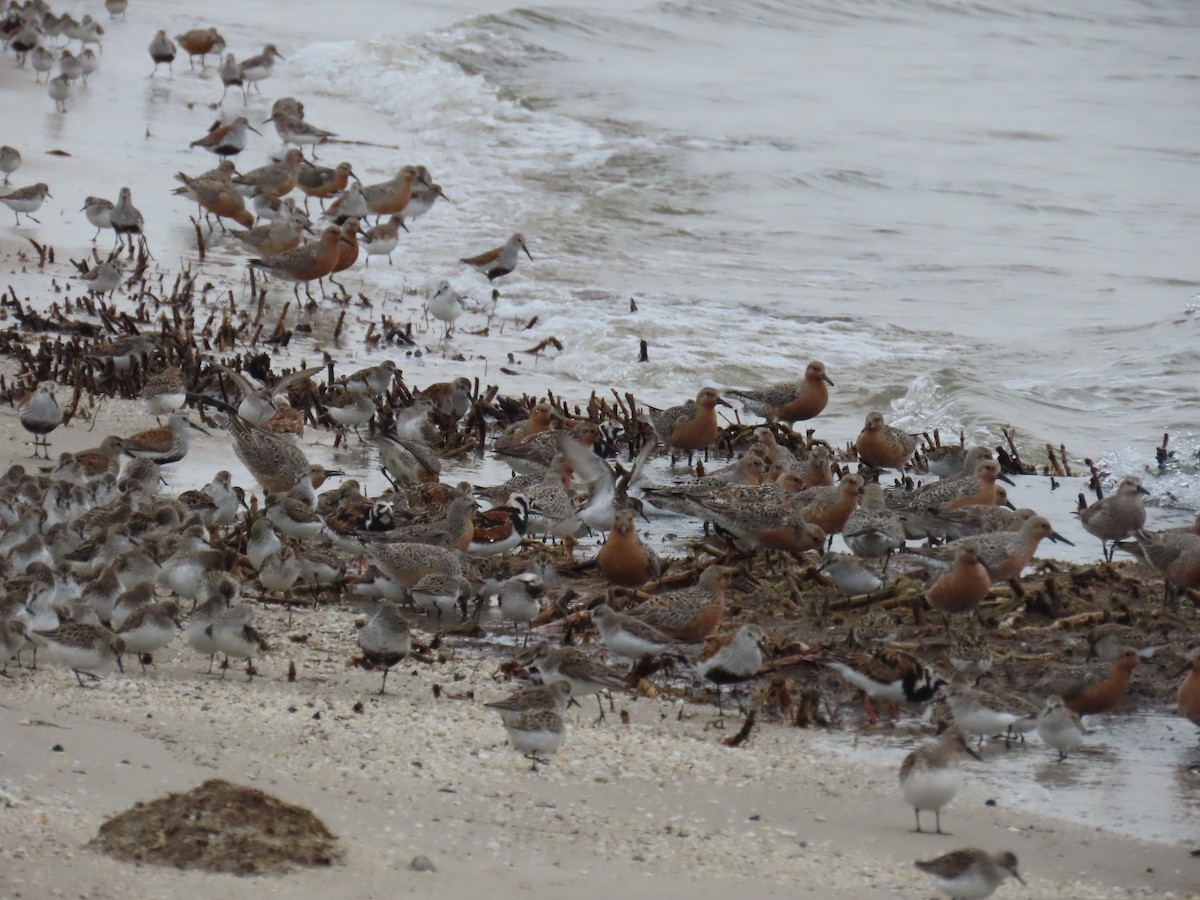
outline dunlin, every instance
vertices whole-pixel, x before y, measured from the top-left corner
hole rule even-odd
[[[223,103],[229,87],[234,86],[242,89],[244,102],[246,101],[246,97],[241,65],[237,60],[234,54],[230,53],[225,55],[221,63],[218,73],[223,85],[223,92],[219,103]]]
[[[972,848],[953,851],[930,861],[916,861],[915,866],[930,877],[936,889],[956,900],[982,900],[992,895],[1003,881],[1010,876],[1025,884],[1017,869],[1018,861],[1014,854],[1006,851],[992,855],[982,850]]]
[[[1058,752],[1060,762],[1065,761],[1069,754],[1084,743],[1082,723],[1078,714],[1067,707],[1060,697],[1050,697],[1041,713],[1038,715],[1036,727],[1039,737],[1049,746]]]
[[[899,704],[923,704],[930,701],[939,687],[947,682],[915,656],[891,648],[882,648],[870,652],[833,654],[823,662],[834,669],[850,684],[863,692],[870,724],[875,724],[876,718],[872,699],[879,699],[892,706],[894,715]]]
[[[632,511],[620,509],[614,512],[612,529],[596,556],[596,562],[601,574],[611,583],[627,587],[639,587],[662,573],[662,565],[657,556],[645,544],[638,535]]]
[[[94,226],[97,230],[91,242],[95,243],[101,231],[111,227],[110,215],[114,205],[111,201],[98,197],[90,196],[85,199],[85,204],[81,209],[85,214],[90,224]]]
[[[0,146],[0,172],[4,172],[3,184],[7,185],[11,183],[9,176],[20,167],[22,160],[19,150],[9,145]]]
[[[977,753],[969,747],[963,734],[956,730],[947,730],[936,741],[920,746],[905,757],[900,768],[899,777],[901,792],[906,802],[914,808],[916,823],[915,832],[922,833],[920,814],[922,810],[933,810],[935,814],[935,834],[946,834],[940,827],[940,812],[953,798],[961,785],[959,762],[964,753],[980,759]]]
[[[756,677],[762,666],[766,635],[760,626],[750,624],[741,626],[730,641],[708,657],[701,657],[697,666],[697,674],[717,686],[719,711],[723,712],[721,690],[724,685],[736,685]]]
[[[878,412],[870,412],[866,418],[864,427],[856,439],[855,447],[861,463],[874,468],[903,468],[911,458],[917,447],[917,440],[914,436],[894,427],[886,425],[882,414]]]
[[[110,14],[110,18],[115,18],[119,15],[123,20],[128,6],[128,0],[105,0],[105,8]]]
[[[155,64],[151,76],[153,78],[160,64],[168,64],[170,74],[173,76],[173,61],[177,52],[175,43],[167,36],[165,30],[160,29],[151,40],[148,49],[150,55]]]
[[[119,192],[118,198],[110,214],[110,226],[116,234],[118,242],[124,237],[128,237],[132,248],[134,235],[144,240],[144,220],[142,214],[132,203],[130,187],[122,187]]]
[[[664,410],[650,409],[650,418],[656,433],[672,452],[676,450],[687,451],[690,460],[693,451],[705,449],[715,441],[721,432],[716,413],[716,406],[730,406],[713,387],[701,389],[694,401]]]
[[[86,476],[91,480],[96,480],[105,475],[118,475],[120,470],[120,455],[123,451],[123,439],[116,436],[106,436],[98,447],[78,451],[75,455],[76,460],[82,465]]]
[[[455,291],[447,281],[442,281],[428,300],[428,308],[431,315],[435,318],[445,323],[444,338],[449,338],[453,331],[455,322],[465,310],[463,297]]]
[[[125,649],[122,639],[104,626],[87,624],[68,624],[49,631],[32,631],[29,636],[49,660],[67,666],[75,673],[80,687],[84,686],[83,675],[93,680],[101,680],[95,673],[115,666],[123,671],[121,656]]]
[[[130,456],[147,458],[161,465],[177,462],[187,454],[190,430],[194,428],[203,433],[209,433],[201,427],[192,423],[186,415],[176,413],[170,415],[165,426],[138,433],[124,439],[124,452]]]
[[[38,46],[40,38],[38,30],[35,24],[28,21],[17,33],[8,39],[8,47],[15,52],[17,61],[18,67],[24,67],[28,53]]]
[[[565,711],[571,696],[571,687],[566,681],[534,685],[520,688],[505,698],[485,704],[485,706],[498,711],[504,723],[510,723],[525,713],[537,710],[550,710],[562,715]]]
[[[362,238],[361,245],[366,255],[365,267],[369,267],[369,257],[382,255],[388,258],[389,265],[392,265],[392,254],[398,245],[400,228],[404,225],[401,217],[393,214],[388,220],[379,224],[365,232]]]
[[[41,208],[46,198],[51,197],[48,186],[44,183],[38,183],[31,186],[20,188],[0,196],[0,201],[6,204],[14,212],[17,226],[20,226],[20,215],[25,214],[27,218],[40,225],[40,221],[30,214]]]
[[[531,769],[536,770],[538,763],[549,764],[544,756],[558,752],[566,738],[566,728],[561,716],[553,710],[543,709],[523,712],[515,718],[504,723],[509,741],[515,749],[532,762]]]
[[[189,56],[189,68],[194,69],[194,61],[199,56],[203,72],[206,67],[206,58],[209,53],[215,54],[219,58],[225,47],[225,41],[216,28],[209,28],[193,29],[175,36],[175,40],[178,44]]]
[[[236,155],[246,148],[249,130],[261,135],[249,122],[245,116],[239,116],[228,122],[216,122],[205,136],[190,143],[188,147],[200,147],[223,158]]]
[[[532,257],[527,247],[524,236],[518,233],[511,236],[504,245],[472,257],[464,258],[460,261],[475,268],[492,281],[509,274],[515,270],[520,252],[524,251],[531,262]]]
[[[1102,551],[1106,560],[1112,562],[1116,542],[1143,528],[1146,518],[1143,496],[1150,493],[1142,485],[1140,478],[1131,475],[1124,478],[1120,483],[1115,494],[1100,500],[1088,507],[1078,510],[1083,529],[1102,540]]]
[[[379,695],[385,694],[386,680],[391,668],[401,661],[411,649],[410,625],[393,602],[383,600],[377,602],[375,610],[358,634],[358,645],[362,651],[364,660],[383,672]]]
[[[746,412],[761,416],[769,421],[782,421],[791,424],[797,421],[813,419],[823,411],[828,401],[828,386],[834,386],[826,372],[824,364],[818,361],[811,361],[806,368],[803,382],[776,384],[760,390],[728,391],[730,395],[740,399]]]
[[[241,64],[241,75],[243,80],[252,84],[257,92],[261,93],[259,82],[271,74],[275,59],[284,59],[273,43],[269,43],[264,46],[262,53],[244,60]]]
[[[45,459],[49,459],[47,435],[61,424],[63,417],[63,411],[59,405],[54,393],[55,385],[52,381],[45,381],[38,384],[35,390],[21,406],[20,421],[23,428],[34,435],[34,449],[33,458],[39,458],[38,447],[43,448]]]

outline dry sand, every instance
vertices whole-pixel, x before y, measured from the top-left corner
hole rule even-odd
[[[832,757],[804,730],[767,724],[737,749],[721,744],[739,722],[716,720],[711,707],[669,700],[617,700],[631,722],[610,713],[605,724],[593,728],[594,700],[569,714],[569,742],[550,764],[535,771],[505,744],[503,728],[482,704],[510,687],[492,679],[499,662],[450,639],[451,661],[400,666],[389,680],[389,695],[377,698],[378,675],[345,666],[353,652],[354,614],[336,607],[295,613],[290,630],[284,610],[264,606],[258,616],[273,650],[257,664],[262,675],[249,684],[235,667],[224,680],[199,673],[203,662],[177,641],[145,675],[132,662],[126,675],[113,674],[94,689],[79,688],[68,670],[11,671],[0,689],[0,787],[5,808],[0,820],[0,897],[161,897],[205,894],[232,898],[268,895],[385,897],[399,894],[463,896],[483,889],[493,896],[722,896],[915,897],[930,893],[910,862],[965,845],[1015,851],[1036,897],[1192,896],[1198,864],[1185,847],[1146,843],[1027,814],[969,783],[943,816],[952,838],[912,834],[912,815],[897,793],[895,778],[902,750],[888,769]],[[111,860],[85,847],[105,819],[139,801],[190,788],[213,776],[248,784],[315,811],[345,843],[346,865],[273,878],[242,878],[135,866]],[[414,855],[427,854],[439,868],[433,875],[408,870]],[[289,661],[297,667],[296,683],[285,680]],[[1000,896],[1017,896],[1014,882]]]

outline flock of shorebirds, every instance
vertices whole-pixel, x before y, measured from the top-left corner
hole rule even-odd
[[[1008,504],[1003,468],[986,448],[926,445],[872,411],[847,453],[792,428],[823,413],[833,383],[822,362],[811,361],[799,381],[724,393],[707,386],[678,407],[638,410],[628,431],[596,414],[582,419],[548,400],[526,407],[527,417],[500,430],[483,419],[489,409],[465,376],[413,391],[390,361],[334,380],[332,368],[302,369],[266,384],[213,358],[201,363],[235,394],[236,404],[197,394],[161,335],[131,334],[89,348],[89,363],[106,371],[143,373],[146,410],[167,423],[130,436],[111,435],[36,472],[14,465],[0,480],[0,566],[7,590],[0,604],[0,664],[28,651],[73,670],[81,686],[135,654],[144,668],[179,635],[202,657],[245,660],[248,678],[265,644],[244,593],[253,585],[274,598],[300,591],[346,593],[369,612],[357,635],[362,666],[387,673],[415,650],[405,606],[446,625],[492,616],[515,632],[517,670],[537,670],[541,681],[493,702],[512,745],[537,765],[566,742],[565,709],[576,697],[635,689],[668,659],[713,688],[722,714],[725,688],[753,682],[770,666],[771,636],[756,622],[724,629],[735,553],[799,560],[817,553],[821,573],[850,595],[879,592],[898,553],[930,571],[924,598],[948,634],[950,677],[928,660],[893,645],[899,624],[894,611],[871,605],[850,630],[848,646],[805,646],[792,664],[829,667],[862,693],[872,725],[875,700],[896,708],[930,708],[942,735],[903,759],[899,787],[921,830],[921,812],[939,814],[960,788],[959,759],[975,753],[968,738],[1038,736],[1064,760],[1086,740],[1080,717],[1109,711],[1125,696],[1133,670],[1156,649],[1139,630],[1112,622],[1093,629],[1088,642],[1108,674],[1076,673],[1043,686],[1039,702],[998,680],[979,607],[997,583],[1017,582],[1044,540],[1062,540],[1046,517]],[[223,158],[217,169],[194,177],[179,173],[180,188],[208,216],[244,225],[234,236],[258,255],[249,263],[299,287],[343,271],[364,254],[391,256],[401,230],[445,196],[423,166],[405,166],[388,183],[356,185],[351,165],[317,166],[314,149],[334,136],[305,122],[302,103],[283,97],[268,117],[288,149],[278,161],[238,174],[232,162],[256,130],[244,114],[220,122],[192,144]],[[1141,481],[1132,474],[1078,515],[1109,561],[1115,549],[1131,550],[1162,574],[1169,593],[1200,588],[1200,528],[1148,532]],[[370,427],[391,491],[369,498],[354,479],[322,491],[339,473],[311,463],[302,447],[303,414],[281,398],[297,392],[322,393],[330,423],[341,430]],[[163,496],[163,468],[186,459],[193,422],[182,410],[188,403],[222,407],[233,450],[261,488],[262,505],[223,470],[203,489]],[[716,526],[734,550],[674,588],[663,563],[637,533],[637,515],[662,510]],[[80,24],[30,0],[9,6],[3,25],[6,46],[40,75],[59,65],[68,83],[74,57],[50,50],[57,37],[98,45],[104,30],[87,16]],[[726,468],[666,484],[647,484],[647,461],[665,447],[672,460],[710,451],[725,432],[716,410],[732,401],[761,420]],[[1014,855],[962,849],[918,866],[950,897],[986,897],[1018,869]],[[604,587],[573,607],[557,588],[561,577],[535,537],[566,540],[588,531],[606,536],[590,564]],[[491,449],[515,474],[500,486],[441,483],[443,453],[479,427],[492,430]],[[21,405],[20,423],[33,437],[34,456],[49,459],[48,438],[65,418],[53,382],[41,382]],[[125,187],[115,203],[89,196],[83,209],[96,231],[145,240],[142,218]],[[148,46],[156,72],[183,48],[192,63],[224,52],[224,40],[210,27],[171,37],[159,30]],[[281,54],[271,45],[240,64],[228,53],[219,67],[224,88],[259,86]],[[526,241],[518,233],[500,248],[462,260],[493,280],[513,272]],[[1200,726],[1200,655],[1193,654],[1177,697],[1180,714]],[[123,281],[118,252],[83,276],[92,294],[112,294]],[[297,188],[320,202],[332,224],[303,244],[310,219],[287,195]],[[37,211],[50,192],[42,183],[0,196],[19,218]],[[445,283],[429,299],[430,312],[450,329],[465,305]],[[575,633],[594,626],[605,656],[528,637]],[[886,488],[879,478],[884,470],[917,471],[931,479],[921,486]],[[8,146],[0,150],[4,179],[20,166],[20,153]],[[491,578],[486,562],[521,559]],[[629,472],[612,461],[622,448],[633,461]],[[125,15],[126,0],[107,0],[112,15]],[[634,663],[633,673],[609,662],[614,656]],[[837,534],[849,553],[829,552]],[[360,231],[369,214],[380,218],[374,229]]]

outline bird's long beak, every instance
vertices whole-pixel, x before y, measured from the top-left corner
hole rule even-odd
[[[1015,483],[1005,474],[1002,473],[997,476],[997,480],[1002,481],[1007,484],[1011,486],[1015,486]]]
[[[523,244],[522,243],[522,248],[532,263],[533,259],[527,247]]]
[[[1057,542],[1064,543],[1070,546],[1075,546],[1073,543],[1056,532],[1052,532],[1049,536],[1050,540]]]
[[[252,126],[247,123],[247,128],[252,131],[261,136],[262,136],[262,133]],[[266,121],[270,121],[272,120],[268,120]]]
[[[197,430],[206,435],[211,435],[208,431],[194,422],[189,418],[187,421],[190,427]]]
[[[822,380],[831,386],[835,386],[834,382],[831,380],[827,374],[822,376]]]

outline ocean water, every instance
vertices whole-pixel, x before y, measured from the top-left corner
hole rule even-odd
[[[28,133],[3,138],[28,147],[18,183],[75,181],[34,236],[75,254],[87,248],[81,196],[132,183],[164,267],[193,259],[189,203],[169,194],[175,170],[201,171],[212,158],[186,146],[222,114],[266,115],[273,98],[289,93],[305,100],[309,120],[350,141],[321,148],[322,160],[349,159],[365,182],[387,178],[404,162],[426,163],[450,197],[404,236],[395,267],[373,265],[361,286],[374,297],[426,290],[445,277],[483,306],[490,288],[456,261],[523,231],[534,257],[503,282],[495,311],[502,328],[537,318],[527,345],[553,334],[565,349],[535,361],[528,384],[501,383],[508,392],[550,386],[574,400],[613,386],[656,404],[679,403],[703,385],[750,387],[798,377],[809,359],[823,359],[837,387],[817,432],[836,443],[852,440],[871,408],[903,427],[996,444],[1002,425],[1014,425],[1027,459],[1041,462],[1044,443],[1065,443],[1072,458],[1094,457],[1117,476],[1153,463],[1155,445],[1170,432],[1177,462],[1149,485],[1163,505],[1200,508],[1195,472],[1199,396],[1194,359],[1200,300],[1196,237],[1200,230],[1199,8],[1189,0],[1066,0],[1057,4],[858,0],[560,3],[517,7],[493,0],[407,3],[347,0],[332,17],[310,8],[173,0],[108,23],[98,2],[55,6],[95,14],[109,26],[101,70],[61,117],[8,54],[0,68],[0,107]],[[150,78],[145,46],[158,26],[172,32],[216,23],[241,59],[273,40],[287,57],[245,107],[236,92],[219,108],[215,71]],[[242,257],[216,243],[205,266],[243,284]],[[460,338],[468,359],[456,371],[500,379],[481,351]],[[269,133],[238,159],[242,166],[261,164],[276,139]],[[302,354],[328,335],[329,322],[317,321],[314,343],[293,345]],[[11,256],[25,229],[0,235]],[[650,363],[636,362],[640,339],[649,342]],[[350,316],[349,335],[367,318]],[[70,159],[40,155],[66,148]]]
[[[285,67],[307,89],[345,93],[396,128],[401,144],[426,159],[456,204],[429,217],[427,263],[437,247],[478,245],[480,235],[524,231],[536,260],[505,283],[499,312],[520,319],[540,316],[539,336],[554,333],[566,348],[540,370],[570,393],[612,384],[664,402],[689,395],[702,383],[740,387],[796,378],[811,357],[824,360],[838,386],[822,424],[851,439],[872,407],[911,430],[937,428],[994,443],[1007,423],[1034,447],[1050,442],[1124,472],[1153,463],[1153,448],[1169,431],[1181,466],[1159,485],[1166,504],[1200,501],[1191,485],[1199,395],[1193,362],[1200,297],[1196,236],[1200,231],[1200,70],[1193,49],[1200,34],[1200,9],[1194,3],[1076,0],[1053,5],[950,2],[777,2],[694,2],[538,5],[499,9],[376,39],[312,42]],[[480,292],[450,258],[423,273]],[[637,339],[650,342],[650,364],[636,363]]]

